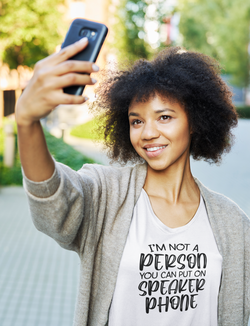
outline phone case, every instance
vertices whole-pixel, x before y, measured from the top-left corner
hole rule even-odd
[[[75,19],[72,23],[67,33],[64,41],[61,48],[63,48],[79,40],[84,37],[88,37],[89,42],[87,47],[81,52],[69,59],[70,60],[75,60],[95,62],[97,58],[99,53],[108,31],[108,28],[103,24],[98,23],[90,21],[83,19]],[[78,95],[82,94],[85,86],[69,86],[71,87],[64,88],[64,92],[69,94]]]

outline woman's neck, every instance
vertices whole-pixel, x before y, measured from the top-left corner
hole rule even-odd
[[[187,157],[180,161],[181,162],[176,162],[165,170],[160,171],[154,170],[148,165],[147,171],[147,175],[144,187],[149,196],[161,197],[166,199],[170,204],[177,204],[181,202],[194,201],[199,201],[200,196],[200,192],[198,187],[192,175],[190,167],[190,159],[188,155]]]

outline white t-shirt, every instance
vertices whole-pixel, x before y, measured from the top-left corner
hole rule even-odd
[[[217,302],[222,270],[222,257],[218,250],[208,218],[204,202],[201,196],[199,208],[191,221],[184,226],[172,229],[163,224],[154,213],[147,194],[143,188],[134,210],[131,225],[119,268],[116,286],[109,314],[109,326],[217,326]]]

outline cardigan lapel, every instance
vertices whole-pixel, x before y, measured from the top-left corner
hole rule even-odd
[[[237,205],[224,196],[214,192],[205,187],[199,180],[195,179],[203,197],[212,229],[219,251],[223,258],[221,283],[218,301],[218,326],[226,325],[228,326],[243,325],[244,305],[244,247],[243,249],[244,230],[243,223]]]

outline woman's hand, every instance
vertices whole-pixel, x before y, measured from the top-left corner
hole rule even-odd
[[[79,41],[40,61],[35,65],[34,74],[18,101],[16,109],[16,120],[18,125],[23,126],[30,126],[35,122],[48,115],[54,108],[60,104],[81,104],[86,101],[86,97],[75,95],[70,95],[63,92],[63,88],[73,85],[91,85],[95,84],[96,80],[90,77],[90,73],[100,70],[94,63],[81,61],[67,60],[87,47],[88,42],[87,37]]]

